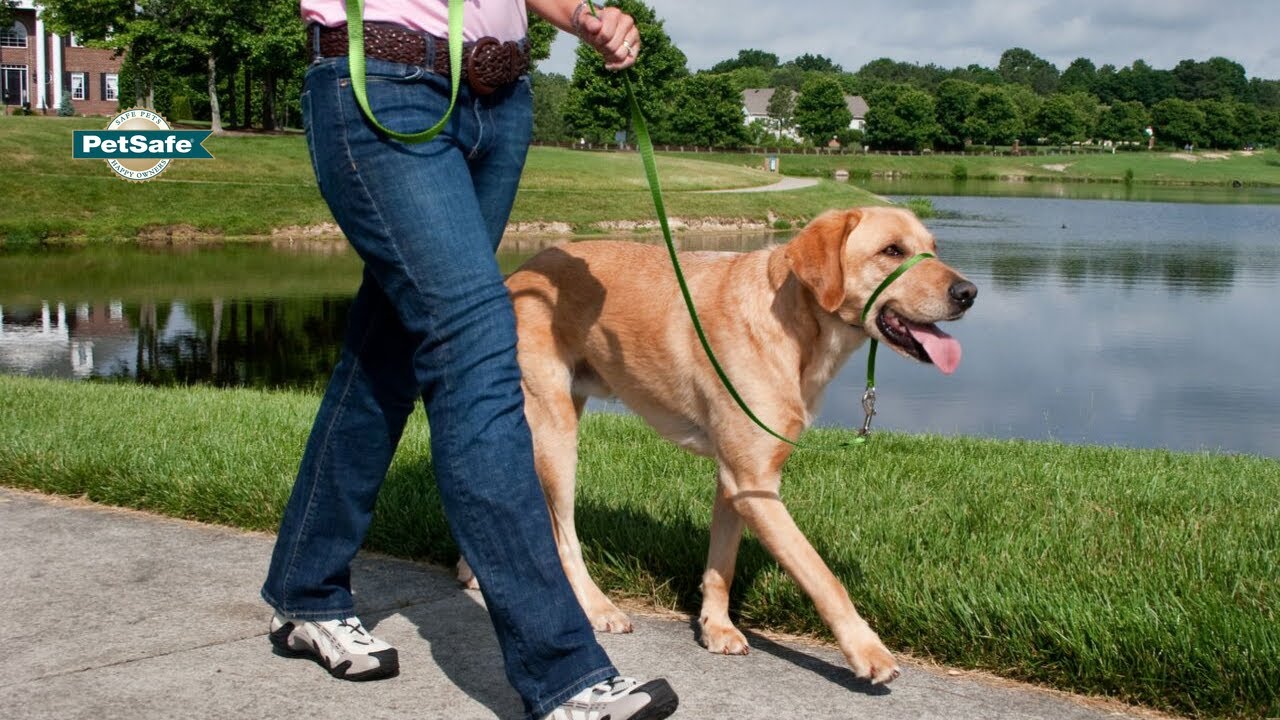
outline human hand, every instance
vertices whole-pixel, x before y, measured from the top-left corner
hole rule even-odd
[[[597,10],[597,14],[593,15],[587,10],[583,11],[577,25],[580,38],[598,51],[604,57],[606,70],[621,70],[634,65],[640,50],[640,38],[638,29],[633,18],[616,7],[605,7]]]

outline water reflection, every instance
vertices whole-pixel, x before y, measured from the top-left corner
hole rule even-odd
[[[964,344],[964,362],[952,378],[888,353],[876,369],[881,398],[876,426],[901,430],[1186,449],[1212,448],[1280,456],[1280,376],[1274,368],[1280,353],[1280,325],[1269,317],[1280,283],[1280,206],[1238,206],[1031,199],[934,197],[944,217],[930,221],[943,257],[981,287],[979,302],[964,320],[947,328]],[[317,388],[336,362],[350,301],[359,277],[359,262],[349,253],[286,253],[268,248],[231,248],[167,254],[149,250],[110,248],[74,252],[0,255],[0,371],[71,378],[113,378],[160,384],[204,382],[224,386]],[[830,426],[857,427],[865,356],[860,351],[831,384],[818,423]],[[683,238],[688,249],[748,250],[783,237],[757,234]],[[528,245],[501,255],[501,267],[510,271],[537,249]]]
[[[129,302],[115,300],[100,304],[0,305],[0,372],[74,379],[129,379],[150,384],[168,385],[200,382],[223,386],[250,387],[309,387],[325,381],[336,363],[350,300],[339,298],[246,299],[214,299],[209,301]]]

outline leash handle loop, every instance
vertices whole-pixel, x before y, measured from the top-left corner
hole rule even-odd
[[[366,67],[364,51],[364,27],[363,22],[364,0],[346,0],[348,44],[348,60],[352,87],[358,104],[365,116],[374,127],[387,136],[405,143],[419,143],[429,141],[442,131],[454,110],[459,90],[460,82],[463,36],[463,0],[449,0],[448,17],[448,35],[450,62],[451,92],[449,107],[439,121],[431,127],[415,133],[406,133],[392,130],[379,123],[372,112],[367,98]]]

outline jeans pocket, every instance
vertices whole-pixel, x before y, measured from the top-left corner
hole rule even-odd
[[[398,66],[415,71],[391,74],[386,73],[384,68],[378,68],[384,74],[367,74],[366,79],[366,93],[369,108],[377,122],[385,128],[402,133],[415,133],[432,126],[442,118],[449,107],[449,88],[448,81],[413,66]],[[363,111],[356,105],[350,77],[340,77],[338,81],[344,115],[350,119],[363,117]]]

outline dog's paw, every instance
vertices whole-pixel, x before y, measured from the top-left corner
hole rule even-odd
[[[700,642],[709,651],[716,654],[733,655],[745,655],[749,653],[749,645],[744,635],[730,623],[714,623],[704,619],[700,623],[701,631]]]
[[[845,651],[846,658],[857,677],[867,680],[873,684],[887,684],[900,676],[900,669],[892,654],[883,644],[874,632],[868,632],[869,636],[859,642],[852,652]]]
[[[633,633],[633,626],[629,617],[615,607],[610,606],[606,609],[602,609],[588,612],[594,631],[615,634]]]
[[[460,557],[456,567],[457,577],[458,582],[466,589],[473,590],[478,590],[479,586],[478,581],[465,559]]]

